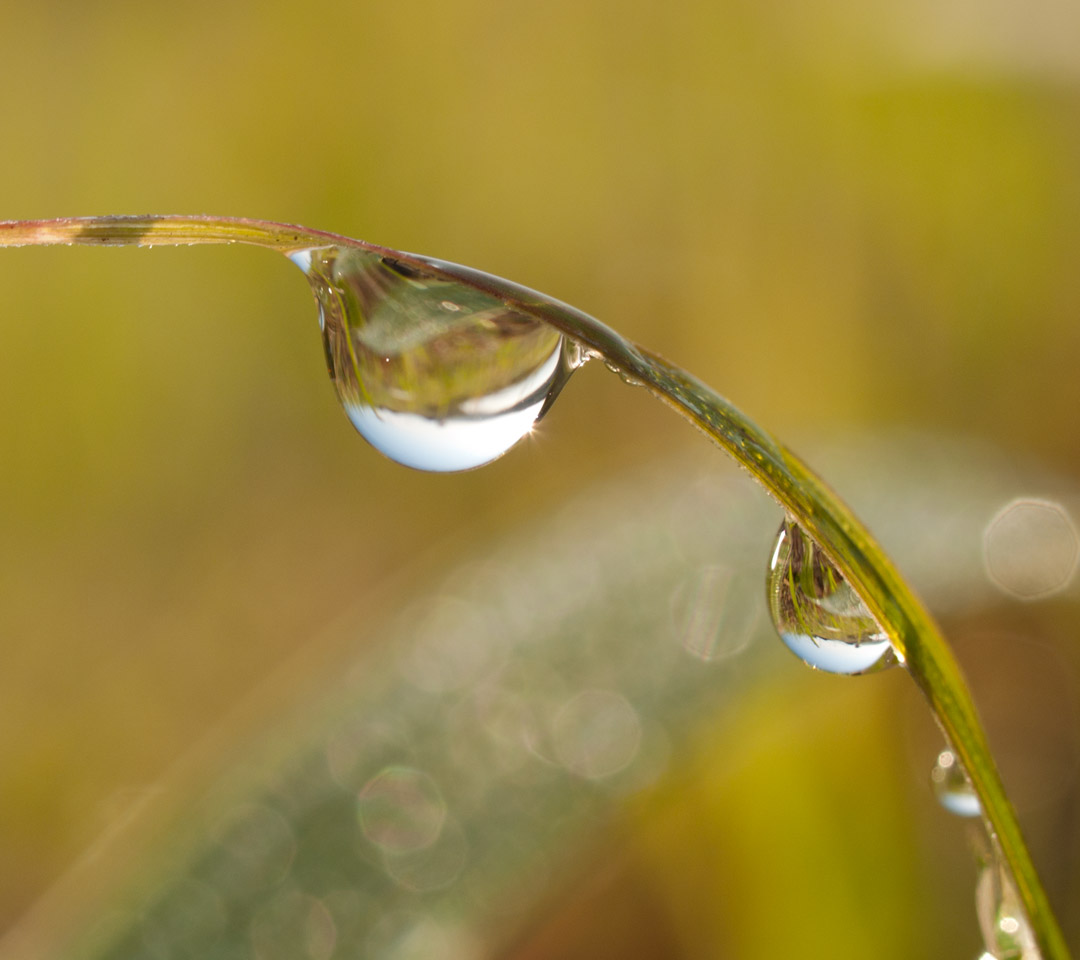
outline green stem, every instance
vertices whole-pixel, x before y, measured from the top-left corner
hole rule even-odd
[[[588,348],[631,381],[640,383],[709,436],[747,469],[801,526],[818,543],[882,625],[932,709],[968,775],[981,802],[984,818],[995,848],[1011,873],[1044,960],[1069,960],[1069,951],[1030,857],[1013,808],[1006,795],[966,682],[950,649],[934,622],[873,538],[842,501],[800,459],[707,386],[575,308],[498,277],[455,264],[406,253],[307,228],[258,220],[204,217],[139,216],[0,222],[0,246],[72,244],[121,245],[248,243],[285,252],[319,246],[350,246],[388,255],[495,296],[514,309],[541,318]]]
[[[336,235],[299,226],[252,219],[199,216],[177,216],[148,215],[144,216],[113,216],[0,222],[0,246],[19,246],[81,244],[100,246],[135,246],[248,243],[286,252],[307,247],[356,242]]]

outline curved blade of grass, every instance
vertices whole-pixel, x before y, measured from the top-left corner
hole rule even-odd
[[[1045,960],[1068,960],[1070,954],[1026,846],[1014,810],[1006,794],[968,687],[950,648],[935,623],[871,535],[833,491],[794,454],[709,387],[576,308],[519,285],[471,268],[294,225],[252,219],[167,216],[123,216],[0,222],[0,246],[75,244],[100,245],[175,245],[213,243],[247,243],[287,252],[311,247],[350,246],[389,256],[502,299],[510,308],[539,317],[577,341],[631,381],[640,384],[694,424],[746,468],[820,546],[861,597],[888,634],[964,766],[981,803],[989,834],[1012,875]]]

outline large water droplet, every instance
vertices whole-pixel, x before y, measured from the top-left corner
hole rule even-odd
[[[951,813],[964,817],[978,817],[982,811],[978,797],[970,783],[959,760],[951,750],[944,750],[938,756],[931,772],[931,783],[935,794],[941,806]]]
[[[372,445],[394,461],[425,471],[455,471],[473,468],[498,458],[526,434],[546,412],[571,373],[585,358],[578,348],[548,324],[507,307],[502,301],[461,284],[445,280],[392,258],[358,248],[328,247],[293,252],[291,259],[305,271],[317,298],[328,368],[339,397],[354,426]]]
[[[781,525],[771,559],[767,580],[767,596],[774,625],[787,647],[811,667],[832,673],[852,675],[876,671],[894,665],[898,660],[886,634],[864,603],[814,541],[795,522],[787,521]]]

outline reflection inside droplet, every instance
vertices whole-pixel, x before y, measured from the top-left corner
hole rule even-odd
[[[899,662],[887,636],[861,599],[815,542],[795,522],[785,521],[780,527],[768,570],[767,590],[770,612],[779,635],[790,650],[811,667],[836,674],[855,675],[880,670]]]
[[[526,434],[547,411],[571,373],[586,357],[554,328],[471,287],[442,279],[413,265],[358,248],[328,247],[294,252],[289,257],[306,273],[318,300],[328,368],[344,408],[357,430],[374,446],[394,461],[425,471],[464,471],[498,458]]]

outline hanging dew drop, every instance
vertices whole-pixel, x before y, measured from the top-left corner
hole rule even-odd
[[[938,756],[930,774],[932,788],[941,806],[949,812],[962,817],[978,817],[981,813],[981,806],[978,798],[967,777],[959,760],[951,750],[944,750]]]
[[[992,858],[982,865],[976,887],[976,913],[987,952],[996,960],[1042,960],[1032,931],[1021,906],[1019,897],[1013,885],[996,859]]]
[[[857,675],[884,669],[899,662],[886,634],[860,598],[815,542],[793,521],[785,521],[780,528],[771,558],[767,579],[767,597],[773,622],[782,640],[793,653],[813,668],[836,674]]]
[[[467,470],[497,459],[527,434],[550,407],[572,372],[587,358],[577,346],[544,322],[510,308],[497,298],[375,252],[345,247],[325,247],[291,252],[290,257],[306,274],[317,298],[328,369],[340,399],[353,425],[370,443],[389,458],[416,469],[441,472]]]

